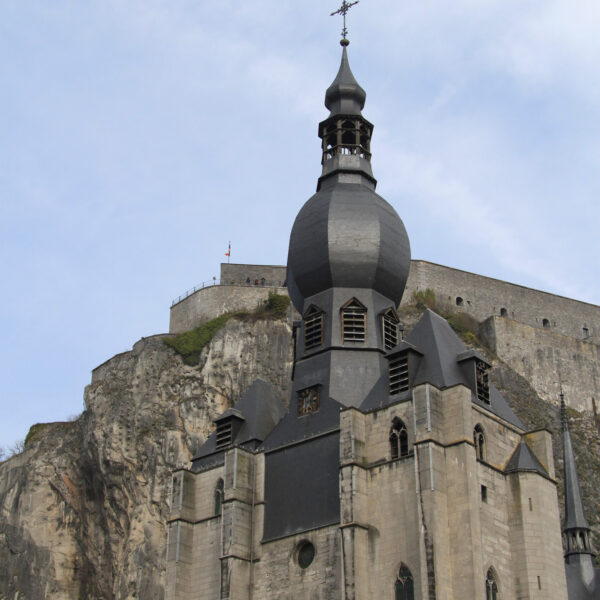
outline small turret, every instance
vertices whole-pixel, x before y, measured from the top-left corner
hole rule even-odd
[[[561,423],[563,446],[564,472],[565,518],[563,530],[566,545],[565,558],[568,588],[570,600],[582,600],[600,597],[594,560],[594,555],[590,541],[590,528],[585,513],[582,496],[568,423],[567,412],[563,394],[561,392]]]

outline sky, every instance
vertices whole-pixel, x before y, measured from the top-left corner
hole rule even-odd
[[[314,192],[320,169],[319,122],[327,117],[323,96],[339,67],[341,18],[329,16],[342,3],[334,0],[0,0],[0,275],[1,279],[0,446],[7,448],[24,437],[32,423],[64,420],[80,413],[92,369],[145,336],[167,332],[172,298],[217,275],[230,240],[233,263],[286,264],[289,231],[301,206]],[[361,0],[348,15],[350,68],[368,95],[363,115],[375,125],[372,163],[380,194],[396,208],[409,233],[413,257],[600,304],[599,234],[600,164],[600,4],[595,0],[452,0]]]

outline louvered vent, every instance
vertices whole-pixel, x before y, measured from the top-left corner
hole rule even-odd
[[[366,308],[354,299],[342,308],[342,330],[343,342],[364,342],[366,333]]]
[[[304,317],[304,348],[306,350],[322,346],[323,342],[323,313],[317,309],[312,308]]]
[[[390,350],[398,344],[398,319],[389,311],[382,316],[383,334],[384,347],[386,350]]]
[[[487,404],[490,404],[490,399],[489,378],[487,370],[487,365],[482,361],[477,361],[476,366],[476,393],[479,400]]]
[[[219,422],[217,425],[216,436],[216,449],[218,450],[228,447],[232,442],[232,424],[231,419]]]
[[[390,359],[389,364],[389,376],[390,394],[393,395],[408,390],[410,386],[409,375],[408,355],[404,354]]]

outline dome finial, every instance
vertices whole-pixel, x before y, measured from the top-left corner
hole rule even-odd
[[[350,42],[347,38],[348,31],[346,25],[346,16],[350,8],[355,5],[359,3],[360,0],[356,0],[353,2],[347,2],[347,0],[343,0],[341,7],[337,10],[331,13],[331,17],[332,16],[339,14],[343,16],[343,28],[341,33],[342,37],[340,44],[344,47],[348,46]]]

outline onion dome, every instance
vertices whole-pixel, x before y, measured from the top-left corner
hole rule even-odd
[[[366,99],[366,93],[356,80],[350,68],[348,60],[346,47],[344,44],[343,48],[341,64],[337,76],[327,90],[325,97],[325,106],[331,111],[331,115],[339,114],[360,115]]]
[[[319,126],[319,136],[322,140],[322,172],[315,195],[301,209],[292,228],[288,257],[288,288],[295,307],[302,313],[305,299],[333,287],[374,289],[398,305],[403,294],[410,266],[410,244],[404,225],[393,207],[375,192],[376,182],[372,174],[370,162],[370,142],[373,126],[360,114],[367,95],[356,81],[349,67],[346,46],[344,43],[340,68],[334,81],[327,91],[325,103],[332,113]]]

